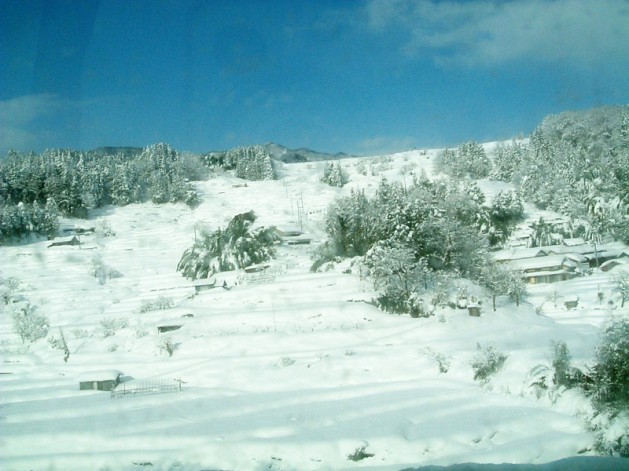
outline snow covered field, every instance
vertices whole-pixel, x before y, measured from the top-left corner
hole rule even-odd
[[[565,341],[577,367],[591,361],[601,322],[622,312],[596,300],[599,288],[612,298],[610,274],[597,273],[591,277],[532,287],[527,301],[519,307],[500,297],[495,314],[487,297],[481,318],[469,317],[466,310],[440,309],[435,317],[421,319],[385,314],[366,302],[373,297],[372,285],[350,269],[350,261],[324,273],[310,273],[312,247],[326,238],[321,225],[327,204],[356,187],[374,191],[382,175],[399,182],[424,169],[430,177],[435,151],[414,151],[387,157],[342,160],[351,182],[340,190],[320,183],[324,162],[282,165],[278,181],[250,182],[224,177],[197,183],[204,202],[193,210],[183,205],[137,205],[94,211],[89,221],[64,221],[77,226],[110,226],[116,236],[105,237],[102,230],[81,237],[81,246],[50,247],[48,240],[0,248],[0,277],[20,279],[18,291],[51,320],[50,337],[59,337],[61,327],[72,354],[65,364],[62,353],[43,338],[26,348],[14,332],[9,315],[0,317],[0,468],[8,470],[128,469],[333,470],[365,469],[394,470],[426,464],[479,463],[542,463],[580,454],[592,454],[593,435],[585,428],[589,403],[576,392],[538,397],[530,386],[529,370],[550,360],[550,341]],[[193,284],[174,270],[182,253],[194,241],[195,225],[224,226],[235,214],[254,209],[260,225],[301,226],[314,245],[282,246],[268,276],[232,272],[219,276],[216,288],[196,293]],[[88,370],[117,369],[133,381],[182,380],[182,392],[111,399],[108,392],[79,390],[79,377]],[[473,380],[471,361],[478,345],[492,344],[508,355],[504,368],[484,386]],[[101,283],[88,272],[95,255],[124,276]],[[581,302],[575,311],[546,301],[539,315],[535,310],[552,292],[567,298],[578,292]],[[177,307],[140,313],[143,304],[161,299],[171,299]],[[481,187],[491,199],[505,184],[483,181]],[[115,335],[104,336],[103,326],[113,319],[119,323]],[[180,330],[158,334],[157,326],[181,324]],[[172,357],[162,348],[169,338]]]

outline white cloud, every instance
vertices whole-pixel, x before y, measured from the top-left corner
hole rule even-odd
[[[383,31],[389,28],[396,28],[409,34],[409,38],[404,47],[405,52],[412,55],[432,54],[438,62],[471,65],[495,65],[522,58],[554,63],[559,62],[584,67],[591,67],[611,61],[618,62],[629,61],[629,3],[625,0],[523,0],[504,2],[498,1],[440,2],[425,0],[371,0],[366,9],[368,27],[375,31]]]
[[[39,147],[42,139],[49,137],[49,132],[39,128],[36,122],[40,118],[48,116],[56,112],[64,106],[64,102],[54,95],[48,94],[39,94],[13,98],[8,100],[0,101],[0,152],[3,153],[12,148],[23,151],[28,151]]]
[[[382,136],[371,138],[359,142],[358,147],[362,154],[371,156],[374,155],[385,155],[409,150],[415,147],[415,140],[410,137]]]

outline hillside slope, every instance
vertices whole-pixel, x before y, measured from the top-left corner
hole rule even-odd
[[[591,454],[593,438],[579,414],[587,413],[589,405],[578,393],[538,397],[530,386],[530,369],[549,360],[550,341],[567,341],[576,365],[591,360],[600,323],[614,313],[595,304],[595,294],[576,311],[556,309],[537,315],[534,308],[547,296],[547,287],[533,288],[530,299],[518,308],[501,297],[496,313],[487,308],[479,318],[470,317],[465,310],[442,308],[433,318],[421,319],[385,314],[368,303],[374,290],[346,261],[325,273],[310,273],[312,245],[282,246],[266,274],[222,273],[214,289],[195,293],[194,285],[174,271],[180,256],[194,241],[195,226],[223,227],[233,215],[253,209],[258,217],[257,224],[301,228],[315,245],[323,240],[322,222],[328,203],[357,187],[373,193],[381,176],[399,182],[422,170],[431,175],[435,151],[411,152],[382,157],[341,161],[351,180],[343,189],[322,185],[323,161],[282,166],[282,180],[250,183],[226,176],[195,184],[203,198],[200,206],[137,204],[94,211],[88,224],[111,228],[116,235],[108,238],[102,230],[81,237],[81,246],[48,247],[48,241],[0,247],[1,276],[19,278],[18,293],[37,305],[51,322],[49,337],[59,338],[62,328],[71,353],[66,364],[61,352],[44,339],[23,346],[4,310],[0,323],[3,358],[0,379],[0,468],[5,469],[147,469],[230,469],[237,470],[400,469],[416,465],[470,462],[542,463],[579,454]],[[181,380],[182,392],[111,399],[108,392],[79,390],[79,380],[89,370],[120,369],[131,385]],[[474,381],[470,364],[479,345],[494,345],[509,356],[504,367],[486,386]],[[124,276],[100,282],[88,272],[95,255]],[[149,303],[167,299],[176,307],[140,313]],[[575,281],[556,285],[566,295],[585,288]],[[499,189],[489,181],[481,185],[490,198]],[[169,333],[158,333],[158,326],[182,326]],[[106,335],[112,320],[118,327],[113,335]],[[85,221],[67,220],[65,224],[84,225]],[[608,283],[608,274],[593,283]]]

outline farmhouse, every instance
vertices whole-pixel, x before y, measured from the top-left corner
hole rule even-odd
[[[82,374],[79,378],[79,390],[91,390],[110,391],[116,387],[120,383],[120,379],[123,373],[117,370],[102,370],[98,371],[93,371]]]
[[[522,271],[524,280],[529,283],[533,284],[540,283],[547,283],[559,281],[564,281],[575,277],[580,273],[577,270],[577,263],[562,255],[548,255],[550,256],[515,260],[511,261],[511,265],[516,269]]]
[[[553,245],[534,248],[511,248],[497,251],[493,253],[494,260],[499,263],[509,263],[514,269],[522,271],[524,280],[530,284],[564,281],[588,273],[593,269],[600,267],[602,271],[606,271],[621,263],[621,260],[629,260],[629,249],[621,243],[592,244],[584,242],[581,238],[564,239],[562,244]]]

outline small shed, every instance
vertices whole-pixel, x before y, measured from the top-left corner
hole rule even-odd
[[[181,323],[175,323],[171,322],[169,323],[164,323],[157,326],[158,333],[163,333],[178,330],[184,325]]]
[[[79,378],[79,390],[91,390],[110,391],[116,387],[120,382],[123,372],[116,370],[101,370],[97,371],[93,371],[82,374]]]
[[[564,304],[567,310],[577,309],[579,302],[579,297],[575,297],[577,298],[567,299],[564,303]]]
[[[64,237],[54,239],[54,240],[49,246],[48,244],[48,248],[58,246],[73,246],[80,245],[80,241],[75,234],[74,236]]]
[[[480,317],[481,313],[481,307],[479,302],[473,300],[467,304],[467,307],[469,316],[476,317]]]
[[[193,286],[194,284],[195,293],[198,293],[202,291],[209,290],[210,290],[216,287],[217,279],[215,278],[211,279],[199,279],[194,281]]]

